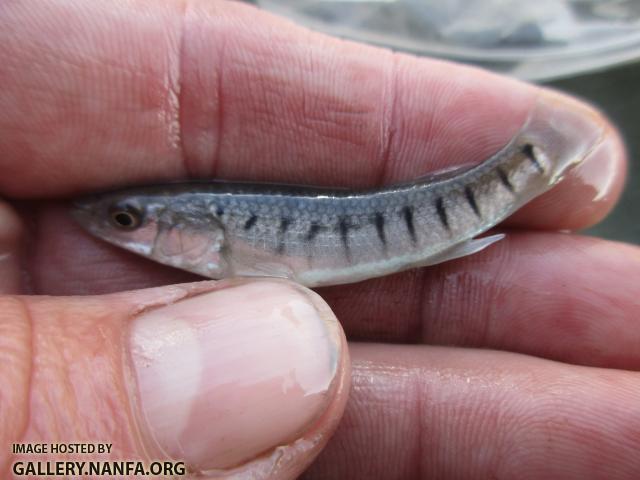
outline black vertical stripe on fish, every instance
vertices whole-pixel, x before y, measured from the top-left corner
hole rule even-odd
[[[316,223],[311,223],[311,224],[307,233],[305,237],[305,240],[309,242],[313,241],[315,238],[325,227]]]
[[[544,173],[544,169],[537,158],[535,154],[534,149],[532,144],[526,144],[522,147],[522,151],[536,168],[540,173]]]
[[[406,224],[407,228],[409,234],[413,244],[417,244],[417,239],[414,222],[413,213],[413,208],[409,206],[405,206],[402,210],[402,214]]]
[[[305,240],[310,242],[311,241],[316,237],[323,227],[316,223],[311,223],[308,231],[306,235],[305,236]]]
[[[468,184],[465,188],[465,196],[469,204],[473,210],[476,215],[480,218],[482,218],[480,211],[478,207],[474,193],[472,189]]]
[[[285,236],[286,232],[289,227],[291,220],[286,217],[282,217],[280,223],[278,243],[277,252],[280,254],[284,253],[285,247]]]
[[[385,228],[385,220],[384,215],[380,212],[376,212],[373,219],[373,222],[375,225],[378,237],[383,246],[384,250],[388,249],[387,248],[387,242]]]
[[[348,233],[351,225],[347,218],[343,217],[339,221],[338,228],[342,242],[344,247],[347,260],[351,263],[351,255],[349,243]]]
[[[506,172],[499,166],[498,166],[496,170],[499,177],[502,183],[510,192],[514,193],[515,191],[513,184],[510,181]]]
[[[249,230],[256,224],[257,220],[257,216],[255,215],[251,215],[249,219],[245,222],[244,226],[244,230]]]
[[[450,229],[449,223],[446,211],[444,206],[444,202],[442,197],[438,197],[435,203],[437,213],[441,223],[447,230],[451,230]]]

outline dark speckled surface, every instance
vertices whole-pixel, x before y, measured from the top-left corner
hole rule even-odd
[[[623,196],[615,209],[604,221],[587,231],[590,234],[606,238],[640,244],[640,62],[621,66],[602,72],[588,74],[547,83],[551,86],[584,98],[597,105],[608,115],[621,131],[626,142],[629,161],[629,172]]]

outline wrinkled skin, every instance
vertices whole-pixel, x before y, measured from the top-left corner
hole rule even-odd
[[[415,58],[324,37],[234,2],[179,1],[130,3],[19,1],[1,4],[0,10],[0,137],[0,192],[7,201],[0,211],[0,266],[0,287],[7,293],[92,295],[198,280],[193,276],[145,260],[91,238],[69,219],[63,199],[77,194],[129,184],[194,177],[206,177],[363,187],[401,180],[433,170],[486,157],[507,141],[526,117],[539,89],[469,68]],[[473,257],[358,284],[319,290],[341,321],[352,343],[353,387],[342,424],[304,478],[636,478],[640,467],[640,323],[640,250],[633,246],[554,231],[582,229],[601,220],[615,203],[624,182],[625,160],[619,138],[610,128],[608,149],[507,221],[508,239]],[[10,370],[2,370],[3,402],[21,407],[66,374],[60,361],[28,382],[20,375],[33,352],[13,349],[29,343],[30,329],[5,331],[0,336],[0,355],[10,358]],[[0,420],[6,426],[2,446],[29,427],[45,433],[60,427],[55,412],[43,409]],[[61,334],[79,338],[84,334],[65,322],[61,302],[43,309],[34,297],[25,297],[32,326],[57,324]],[[94,410],[115,407],[73,388],[59,401],[72,406],[71,422],[88,426]],[[102,347],[93,340],[74,342],[69,362],[83,371],[88,353]],[[105,387],[107,376],[98,369],[95,375],[70,379],[93,393]],[[128,438],[125,419],[116,416],[113,434]],[[11,300],[4,298],[0,312],[8,313]]]

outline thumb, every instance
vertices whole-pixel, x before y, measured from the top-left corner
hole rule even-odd
[[[239,476],[260,479],[295,478],[319,452],[338,423],[347,399],[349,364],[344,334],[330,309],[315,293],[287,282],[275,280],[233,280],[166,287],[97,297],[0,297],[0,446],[0,478],[26,465],[70,460],[69,455],[12,453],[14,444],[46,445],[72,443],[111,444],[110,454],[75,454],[73,461],[140,461],[147,465],[154,461],[184,462],[187,474],[203,474],[213,477]]]

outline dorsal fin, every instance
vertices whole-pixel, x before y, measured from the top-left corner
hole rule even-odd
[[[433,183],[450,179],[462,174],[477,166],[477,164],[467,163],[467,164],[452,166],[425,174],[418,177],[406,180],[401,182],[390,184],[391,187],[400,186],[408,186],[418,184],[424,184]]]

